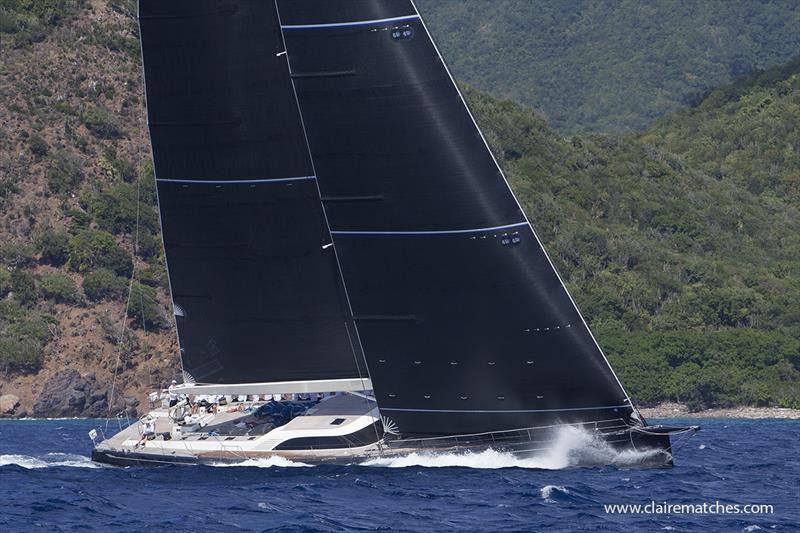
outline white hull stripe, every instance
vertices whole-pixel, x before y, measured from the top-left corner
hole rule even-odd
[[[419,19],[419,15],[408,15],[397,17],[361,21],[357,21],[333,23],[314,24],[294,25],[283,25],[280,27],[284,30],[320,29],[329,28],[348,27],[372,25],[377,25],[387,23],[401,22],[402,21]]]
[[[532,410],[495,410],[441,409],[423,409],[401,408],[393,408],[381,407],[380,411],[418,412],[443,413],[527,413],[550,412],[581,411],[619,409],[624,408],[629,409],[631,405],[618,405],[616,406],[592,407],[580,408],[546,409]]]
[[[172,183],[203,184],[223,185],[234,184],[246,184],[269,183],[309,180],[316,179],[316,176],[302,176],[300,177],[279,178],[267,179],[237,180],[197,180],[175,179],[165,179],[159,178],[155,181],[161,182]]]
[[[528,222],[521,222],[519,223],[493,227],[453,230],[427,231],[340,231],[334,230],[330,232],[335,235],[429,235],[452,234],[478,233],[510,229],[520,227],[527,226]]]

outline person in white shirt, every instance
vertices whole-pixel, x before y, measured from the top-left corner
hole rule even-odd
[[[169,407],[171,407],[175,406],[178,402],[178,397],[177,393],[174,392],[170,389],[177,384],[176,380],[172,380],[171,382],[169,393]]]
[[[155,434],[155,421],[151,418],[146,418],[143,425],[142,435],[140,440],[137,446],[144,446],[147,440],[154,438]]]

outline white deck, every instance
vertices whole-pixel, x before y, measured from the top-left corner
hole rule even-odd
[[[213,457],[242,460],[273,455],[302,456],[304,452],[295,450],[285,453],[274,450],[280,444],[290,439],[313,436],[318,437],[347,435],[362,429],[378,419],[376,404],[362,397],[350,395],[340,395],[326,399],[284,425],[271,429],[253,416],[251,412],[233,410],[237,405],[221,407],[218,414],[201,416],[205,426],[194,432],[187,433],[170,419],[168,409],[157,409],[149,413],[156,421],[156,438],[140,445],[143,422],[137,422],[96,446],[99,450],[152,455],[159,458],[180,457],[184,458]],[[232,426],[238,422],[259,424],[249,429]],[[346,454],[348,449],[330,452],[335,455]],[[163,433],[169,433],[172,438],[168,441],[163,438]]]

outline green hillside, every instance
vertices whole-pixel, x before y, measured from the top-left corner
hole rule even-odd
[[[734,182],[755,194],[770,195],[787,200],[800,207],[800,55],[787,64],[778,66],[752,76],[742,78],[730,85],[714,90],[696,106],[665,117],[648,129],[642,140],[676,154],[688,165],[718,179]]]
[[[0,34],[3,60],[0,64],[0,187],[0,391],[19,396],[22,410],[41,416],[53,416],[31,410],[43,383],[68,368],[96,377],[99,387],[111,384],[114,369],[121,371],[115,403],[123,396],[137,396],[173,377],[178,362],[155,204],[155,189],[146,136],[134,1],[127,0],[105,3],[80,0],[3,0],[0,4]],[[68,415],[101,416],[108,412],[83,411],[83,403]],[[131,275],[135,271],[130,301],[126,301]],[[137,197],[140,224],[137,229]]]
[[[747,0],[660,0],[654,3],[637,0],[416,0],[419,7],[456,77],[501,98],[509,98],[536,108],[559,132],[625,132],[644,128],[656,118],[678,108],[710,87],[718,86],[752,70],[782,63],[800,51],[800,3],[790,0],[757,1]]]
[[[639,403],[679,400],[695,407],[744,404],[800,407],[800,215],[797,202],[797,61],[713,91],[689,110],[670,115],[637,136],[580,135],[564,139],[529,108],[473,90],[466,91],[476,115],[525,208],[623,382]],[[43,382],[69,367],[96,376],[98,383],[110,383],[114,370],[121,371],[117,385],[124,395],[139,395],[173,375],[178,365],[158,224],[145,123],[136,26],[132,0],[93,1],[65,0],[4,0],[0,5],[3,62],[0,70],[0,242],[0,392],[16,394],[29,411]],[[126,298],[131,272],[134,279],[130,302]],[[506,87],[506,82],[494,80],[492,88]]]

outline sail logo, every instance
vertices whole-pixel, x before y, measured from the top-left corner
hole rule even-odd
[[[412,28],[408,25],[393,27],[390,32],[392,39],[397,41],[402,40],[408,40],[413,38],[414,32]]]

